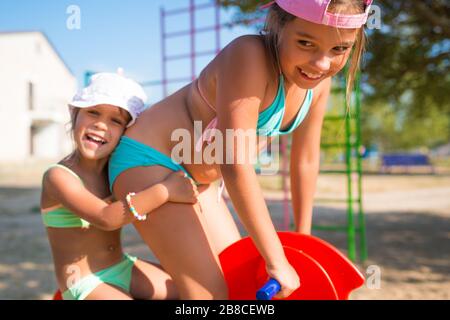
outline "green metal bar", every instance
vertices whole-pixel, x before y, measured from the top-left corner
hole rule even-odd
[[[320,174],[346,174],[350,172],[349,171],[345,169],[346,170],[322,170],[321,169]],[[289,171],[279,170],[278,172],[281,174],[289,174]],[[261,169],[257,167],[255,168],[255,172],[259,174],[261,173]],[[357,171],[358,170],[354,169],[349,173],[357,173]]]
[[[320,174],[342,174],[353,173],[357,173],[357,172],[356,168],[349,172],[348,170],[339,170],[335,169],[337,170],[320,170]],[[256,167],[255,168],[255,172],[258,174],[260,174],[262,170],[260,168]],[[281,174],[289,174],[289,171],[279,170],[278,172]]]
[[[350,113],[347,107],[347,98],[345,94],[345,81],[337,88],[332,88],[332,93],[344,94],[344,105],[343,115],[339,114],[325,116],[325,121],[345,121],[345,141],[333,143],[322,143],[320,147],[324,149],[337,148],[341,148],[345,150],[346,159],[345,162],[345,169],[339,170],[321,170],[319,174],[345,174],[347,178],[347,197],[344,199],[315,199],[315,202],[343,203],[347,203],[347,221],[345,226],[333,225],[313,225],[312,229],[317,230],[343,232],[347,233],[348,256],[350,260],[355,261],[357,256],[356,233],[359,237],[359,256],[363,262],[367,257],[367,251],[365,235],[365,224],[362,203],[362,164],[360,152],[361,142],[361,134],[360,111],[361,104],[360,99],[360,79],[358,74],[355,83],[356,112]],[[353,196],[354,182],[352,178],[352,174],[357,174],[357,185],[355,186],[358,196]],[[358,216],[357,225],[355,222],[355,204],[358,208]],[[353,150],[355,150],[355,157],[353,157]],[[344,72],[348,72],[347,66]]]
[[[352,171],[346,170],[321,170],[320,173],[323,174],[342,174],[355,173],[358,171],[354,170],[350,170]]]
[[[282,176],[283,198],[283,212],[284,228],[287,232],[289,229],[290,216],[289,199],[289,191],[288,182],[290,174],[289,171],[289,159],[287,147],[288,145],[288,136],[283,136],[280,140],[281,144],[282,160],[282,170],[283,174]]]
[[[330,121],[338,121],[345,120],[347,117],[351,119],[356,119],[356,116],[354,115],[350,115],[351,114],[347,115],[335,115],[325,116],[325,118],[323,119]]]
[[[313,225],[312,228],[313,230],[324,231],[335,231],[346,232],[348,228],[347,225],[342,226],[336,225]],[[355,232],[360,232],[362,231],[358,228],[355,228]],[[292,222],[291,226],[293,229],[294,224]]]
[[[334,94],[338,94],[343,92],[344,90],[340,87],[334,87],[331,89],[331,93]]]
[[[348,254],[350,260],[355,261],[356,259],[355,231],[353,216],[353,204],[352,181],[351,173],[352,169],[352,156],[351,131],[351,127],[350,118],[346,117],[345,121],[346,135],[346,144],[347,142],[346,151],[347,179],[347,191],[348,195],[347,210],[347,233],[348,237],[347,241],[348,245]],[[347,105],[348,103],[346,95],[344,101],[344,109],[347,110]]]
[[[368,258],[368,252],[366,240],[365,217],[364,217],[362,201],[362,164],[361,155],[358,149],[357,156],[358,184],[358,213],[359,245],[360,259],[362,263]],[[358,73],[356,80],[356,117],[357,121],[356,126],[356,135],[357,145],[361,146],[361,108],[360,85],[360,73]]]
[[[341,199],[323,198],[315,198],[314,201],[321,203],[348,203],[348,199]],[[353,199],[353,202],[356,203],[357,203],[359,199]]]
[[[351,148],[356,148],[359,146],[355,143],[343,142],[339,142],[337,143],[322,143],[321,146],[323,148],[347,148],[348,146]]]
[[[344,232],[347,230],[347,226],[343,226],[325,225],[315,225],[311,228],[314,230],[323,231],[331,231]]]

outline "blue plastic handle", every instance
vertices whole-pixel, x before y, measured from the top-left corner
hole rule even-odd
[[[262,288],[257,291],[256,295],[256,299],[259,300],[271,300],[275,294],[276,295],[281,289],[281,286],[278,281],[272,278],[262,287]]]

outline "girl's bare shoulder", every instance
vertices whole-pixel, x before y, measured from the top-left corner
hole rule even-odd
[[[241,59],[250,60],[255,60],[259,62],[264,62],[267,58],[265,45],[262,37],[257,35],[245,35],[237,38],[230,42],[223,50],[224,55],[228,57],[236,57]]]
[[[268,77],[270,73],[270,63],[263,37],[256,35],[245,35],[237,38],[230,42],[222,51],[218,57],[219,70],[225,68],[229,71],[235,71],[239,73],[245,73],[250,72],[251,74],[263,77]]]
[[[243,35],[236,38],[229,43],[225,48],[225,49],[230,48],[244,48],[254,50],[259,50],[263,52],[265,50],[264,39],[262,36],[258,35]]]
[[[57,194],[67,188],[76,186],[83,187],[81,180],[76,174],[73,169],[61,162],[56,165],[51,167],[45,171],[42,178],[41,201],[41,207],[45,206],[58,204],[59,202],[54,195]]]

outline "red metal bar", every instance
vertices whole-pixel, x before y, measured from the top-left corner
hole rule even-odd
[[[160,10],[160,15],[161,35],[161,45],[162,65],[162,79],[163,97],[167,97],[167,75],[166,64],[167,60],[166,56],[165,37],[165,12],[163,7],[161,7]]]
[[[186,77],[182,78],[176,78],[166,79],[166,84],[171,83],[173,83],[188,82],[192,79],[189,77]]]
[[[261,19],[246,19],[239,21],[228,23],[221,23],[220,18],[220,6],[217,6],[214,2],[197,5],[194,0],[190,0],[189,7],[170,10],[161,9],[161,40],[162,62],[162,78],[161,82],[163,89],[163,96],[166,97],[168,93],[168,83],[175,82],[180,82],[184,81],[184,78],[174,79],[167,79],[167,65],[168,61],[186,59],[190,58],[191,62],[191,73],[190,80],[195,80],[196,76],[196,57],[218,54],[221,49],[221,40],[220,33],[222,28],[231,27],[242,22],[251,23],[264,21]],[[191,44],[190,53],[171,56],[167,56],[166,39],[184,36],[190,36]],[[187,30],[166,33],[165,23],[167,16],[187,13],[190,15],[190,28]],[[198,33],[208,32],[209,31],[215,31],[216,45],[215,51],[210,51],[196,52],[196,46],[195,35]],[[208,8],[215,8],[215,25],[201,28],[196,28],[195,25],[196,11]]]
[[[166,13],[166,16],[172,15],[183,14],[193,9],[194,10],[199,10],[209,8],[216,6],[215,3],[204,3],[206,4],[193,5],[189,5],[191,6],[177,9],[175,9],[168,10],[164,13]]]
[[[195,80],[196,76],[196,65],[195,44],[195,0],[190,0],[190,5],[189,9],[190,15],[190,26],[191,46],[191,76],[192,80]]]
[[[216,54],[218,54],[221,50],[221,41],[220,34],[221,30],[220,17],[220,8],[217,4],[215,7],[215,22],[216,22],[215,26],[216,44]]]
[[[195,33],[199,33],[206,32],[213,30],[224,28],[230,28],[243,22],[252,23],[257,22],[261,22],[264,20],[260,19],[253,19],[249,20],[248,19],[244,20],[240,20],[235,22],[229,23],[224,23],[206,27],[199,28],[194,30]],[[178,31],[172,32],[165,34],[165,37],[168,38],[179,37],[189,35],[191,34],[191,30],[181,30],[183,31]]]
[[[185,30],[181,31],[177,31],[165,34],[166,38],[171,38],[184,36],[189,35],[191,34],[191,30]],[[214,26],[201,27],[201,28],[194,29],[194,33],[202,33],[211,31],[216,29],[216,28],[215,24]]]
[[[222,23],[220,17],[220,7],[213,2],[199,5],[195,5],[195,0],[189,0],[189,7],[179,8],[181,9],[165,10],[161,9],[162,54],[163,74],[162,82],[164,91],[164,96],[167,96],[167,84],[174,82],[187,82],[196,78],[196,58],[200,56],[218,54],[221,50],[221,28],[230,28],[238,24],[244,23],[246,24],[263,23],[265,19],[244,19],[229,23]],[[289,230],[290,224],[290,211],[288,180],[289,172],[287,154],[287,141],[284,136],[280,140],[281,148],[281,164],[282,168],[280,174],[282,175],[283,187],[283,229]],[[172,60],[189,59],[191,60],[191,74],[190,78],[179,78],[167,79],[167,63]],[[168,56],[167,57],[165,40],[169,38],[181,37],[182,36],[190,36],[190,53]],[[165,26],[165,20],[167,16],[187,13],[190,15],[190,26],[188,30],[184,30],[168,33],[166,33]],[[195,34],[200,33],[207,32],[210,31],[215,31],[215,51],[196,52]],[[203,9],[210,8],[215,7],[215,22],[214,26],[198,28],[195,25],[196,11]]]
[[[282,174],[283,196],[283,229],[287,231],[289,230],[290,223],[289,200],[289,191],[287,178],[288,174],[288,166],[289,164],[287,152],[287,136],[282,136],[280,140],[281,147],[282,167]]]
[[[175,60],[179,60],[192,57],[192,54],[182,54],[178,55],[168,56],[166,58],[166,61]],[[216,52],[213,50],[209,50],[211,51],[207,51],[197,52],[196,51],[195,56],[200,57],[198,56],[203,56],[214,55]]]

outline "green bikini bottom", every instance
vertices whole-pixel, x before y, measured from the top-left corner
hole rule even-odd
[[[127,292],[130,292],[130,288],[132,273],[132,269],[137,259],[125,253],[122,261],[110,267],[84,277],[78,281],[62,294],[64,300],[83,300],[98,286],[103,283],[107,283],[121,288]]]

